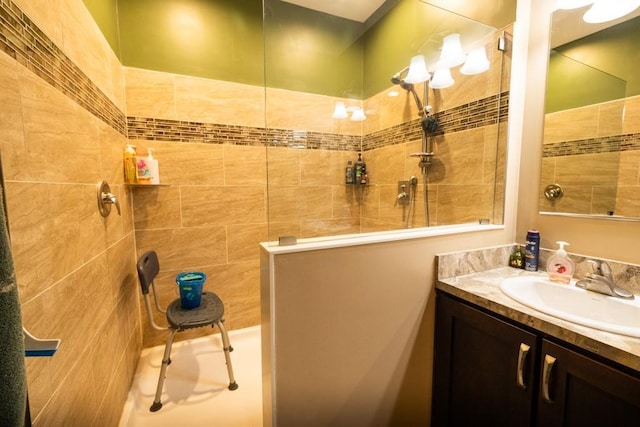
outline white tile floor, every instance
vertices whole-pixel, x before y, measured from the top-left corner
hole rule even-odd
[[[175,426],[194,427],[207,426],[236,427],[262,427],[261,355],[260,342],[260,326],[229,332],[231,344],[234,349],[231,356],[234,373],[239,388],[233,392],[227,389],[228,379],[220,336],[217,331],[211,336],[175,343],[172,350],[172,362],[168,367],[162,398],[163,408],[153,414],[148,410],[154,399],[164,346],[160,346],[143,350],[128,398],[118,427]]]

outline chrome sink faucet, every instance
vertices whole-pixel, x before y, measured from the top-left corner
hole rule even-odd
[[[619,287],[615,284],[610,266],[606,262],[602,261],[589,260],[588,262],[591,266],[592,272],[586,274],[584,279],[580,280],[576,283],[577,287],[607,295],[627,299],[633,299],[634,297],[633,293],[625,289]]]

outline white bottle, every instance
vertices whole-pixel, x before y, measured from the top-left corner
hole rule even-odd
[[[150,172],[151,176],[151,184],[160,184],[158,160],[153,157],[152,150],[150,147],[148,150],[148,155],[146,160],[147,166]]]
[[[549,279],[552,281],[567,284],[569,284],[573,275],[575,269],[574,262],[569,257],[564,248],[565,245],[570,245],[566,242],[562,241],[558,241],[559,248],[549,259],[547,263],[547,271],[549,275]]]

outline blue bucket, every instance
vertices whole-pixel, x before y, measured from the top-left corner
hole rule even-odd
[[[185,272],[177,274],[176,278],[176,282],[179,287],[180,294],[181,306],[184,309],[190,309],[198,307],[201,304],[202,288],[206,280],[206,274],[201,272]]]

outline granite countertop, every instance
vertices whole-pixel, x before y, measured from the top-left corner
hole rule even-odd
[[[640,339],[602,331],[572,323],[543,313],[521,304],[504,294],[499,288],[500,281],[509,277],[531,275],[547,278],[546,273],[526,271],[509,267],[503,267],[494,269],[447,278],[439,278],[437,283],[436,288],[464,300],[525,325],[529,326],[543,333],[604,357],[634,370],[640,374]]]

